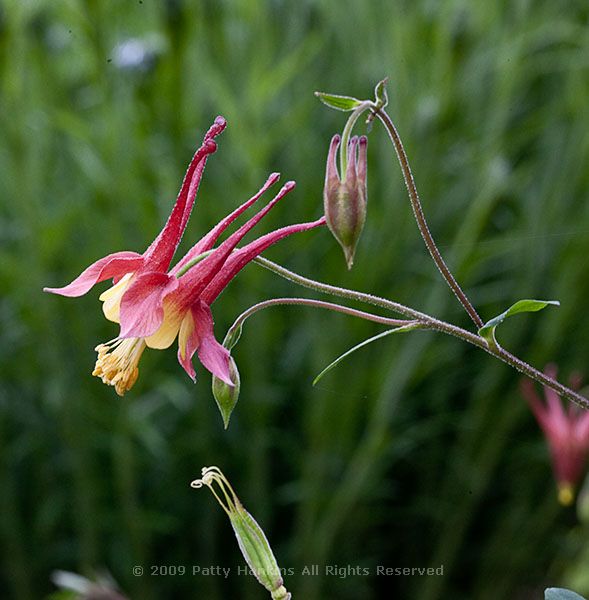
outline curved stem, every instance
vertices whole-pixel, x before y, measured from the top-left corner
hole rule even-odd
[[[478,347],[513,367],[520,372],[552,389],[564,398],[573,402],[585,409],[589,409],[589,400],[571,389],[498,346],[492,348],[484,338],[469,331],[398,303],[376,296],[323,283],[304,277],[262,257],[257,257],[254,261],[271,271],[294,283],[315,291],[375,305],[404,315],[423,324],[423,328],[427,328],[451,335]]]
[[[263,257],[259,256],[252,261],[294,283],[315,291],[362,302],[390,310],[414,320],[431,320],[433,317],[399,303],[369,294],[327,284],[310,279],[289,270]]]
[[[347,121],[341,136],[340,157],[340,178],[342,182],[345,180],[348,157],[348,145],[350,136],[354,126],[360,116],[366,111],[372,108],[373,103],[369,101],[365,101],[354,110]]]
[[[260,302],[250,307],[237,317],[227,333],[226,339],[231,339],[233,334],[245,321],[248,318],[259,311],[273,306],[286,305],[299,305],[325,309],[364,319],[370,321],[394,327],[398,327],[417,324],[416,320],[393,319],[376,315],[344,306],[328,302],[313,299],[303,298],[275,298]]]
[[[450,271],[442,257],[428,227],[406,153],[399,135],[393,122],[387,113],[383,109],[373,105],[372,114],[376,115],[385,128],[395,149],[401,168],[419,230],[431,256],[442,275],[478,329],[482,327],[484,323]]]

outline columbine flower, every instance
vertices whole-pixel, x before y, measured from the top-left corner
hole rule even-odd
[[[143,255],[132,252],[121,252],[107,256],[90,266],[75,281],[63,288],[44,288],[48,291],[67,296],[82,296],[96,283],[112,277],[115,284],[100,296],[106,318],[121,325],[119,337],[97,347],[98,357],[93,374],[100,377],[104,383],[114,386],[117,393],[121,396],[133,386],[138,376],[138,364],[145,347],[160,349],[168,348],[178,336],[178,360],[192,379],[196,378],[191,359],[196,351],[203,366],[229,385],[234,385],[230,371],[229,353],[214,337],[210,306],[234,276],[248,263],[275,242],[295,232],[307,230],[325,223],[324,219],[309,223],[291,225],[263,236],[240,249],[236,249],[238,242],[295,186],[294,182],[288,182],[270,203],[215,249],[215,243],[226,228],[280,178],[278,174],[272,174],[259,192],[225,218],[197,243],[172,270],[168,269],[187,223],[207,157],[217,148],[213,138],[225,128],[225,120],[219,117],[206,135],[202,145],[193,158],[172,213],[164,229]]]
[[[237,250],[237,245],[248,232],[296,185],[289,181],[267,205],[217,247],[213,249],[218,238],[231,222],[250,206],[258,200],[268,187],[277,181],[279,174],[273,174],[258,193],[223,220],[195,245],[179,263],[168,273],[145,273],[137,277],[127,289],[121,301],[119,315],[121,330],[119,337],[113,344],[119,344],[105,364],[109,366],[120,348],[127,343],[124,356],[137,355],[143,346],[159,349],[167,348],[178,338],[178,360],[191,378],[196,378],[191,358],[197,351],[200,362],[214,375],[229,385],[233,385],[229,351],[216,340],[213,331],[213,320],[210,307],[222,291],[241,269],[275,242],[294,233],[314,228],[325,223],[324,218],[313,222],[291,225],[269,233]],[[97,369],[103,367],[97,363]]]
[[[521,382],[521,389],[524,396],[531,408],[546,437],[550,450],[554,472],[558,487],[558,498],[560,503],[567,506],[573,502],[575,495],[575,489],[583,474],[584,467],[589,451],[589,412],[583,410],[571,403],[565,408],[556,392],[544,386],[545,401],[543,402],[536,392],[532,381],[526,379]],[[555,365],[548,365],[545,369],[545,374],[555,379],[558,370]],[[573,389],[577,389],[581,386],[579,378],[572,378],[570,385]]]
[[[366,214],[367,192],[367,140],[366,136],[352,137],[347,148],[341,148],[339,152],[346,152],[347,162],[346,172],[339,175],[336,162],[337,151],[341,140],[338,134],[332,138],[328,154],[324,192],[324,209],[328,226],[343,250],[347,262],[348,268],[352,268],[357,243],[364,225]]]

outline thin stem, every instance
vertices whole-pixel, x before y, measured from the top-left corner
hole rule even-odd
[[[362,302],[390,310],[414,320],[428,320],[433,318],[426,314],[396,302],[392,301],[373,295],[327,284],[310,279],[289,270],[263,257],[259,256],[253,260],[258,264],[288,280],[294,283],[315,291]]]
[[[323,283],[304,277],[262,257],[257,257],[255,260],[258,264],[292,282],[315,291],[375,305],[404,315],[423,324],[424,328],[439,331],[458,338],[480,348],[513,367],[520,372],[552,389],[564,398],[573,402],[585,409],[589,409],[589,400],[576,392],[538,370],[500,347],[491,347],[484,338],[469,331],[398,303],[376,296]]]
[[[406,325],[416,324],[416,321],[401,319],[393,319],[376,315],[344,306],[328,302],[313,299],[301,298],[276,298],[261,302],[250,307],[237,317],[227,333],[227,337],[230,337],[232,333],[245,322],[245,320],[257,312],[266,308],[281,305],[299,305],[330,310],[352,316],[362,318],[366,320],[393,327],[408,326]]]
[[[401,168],[419,230],[431,256],[442,275],[478,329],[482,327],[484,323],[450,271],[442,257],[428,227],[406,153],[399,135],[393,122],[387,113],[374,105],[371,111],[377,116],[384,126],[394,146]]]
[[[345,180],[348,156],[348,145],[350,136],[354,126],[360,116],[366,111],[373,107],[373,103],[369,101],[365,101],[354,110],[348,119],[341,136],[340,155],[340,178],[342,182]]]

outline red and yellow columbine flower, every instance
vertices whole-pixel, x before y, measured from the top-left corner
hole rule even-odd
[[[200,361],[209,371],[232,386],[229,351],[214,338],[210,306],[231,280],[243,267],[275,242],[293,233],[310,229],[326,223],[324,218],[314,222],[291,225],[267,234],[239,249],[236,244],[296,185],[289,181],[267,205],[215,249],[218,238],[233,221],[258,200],[267,189],[278,180],[279,174],[272,174],[259,192],[225,218],[207,234],[168,272],[170,263],[187,223],[207,156],[217,149],[213,138],[225,128],[225,120],[218,117],[192,161],[171,215],[159,236],[143,255],[127,251],[110,255],[91,265],[75,281],[63,288],[45,288],[46,291],[68,296],[82,296],[96,283],[112,277],[114,285],[101,295],[104,315],[110,320],[120,324],[120,335],[113,340],[97,346],[98,358],[93,373],[122,395],[132,387],[138,377],[138,363],[145,348],[166,349],[178,338],[178,360],[191,378],[196,378],[191,358],[197,352]]]
[[[530,406],[547,440],[550,450],[554,472],[558,487],[558,498],[560,503],[566,506],[573,502],[575,495],[575,490],[582,476],[586,460],[589,454],[589,412],[582,409],[571,403],[565,408],[556,392],[544,386],[545,401],[543,402],[536,392],[533,382],[526,378],[521,384],[522,393]],[[545,374],[556,379],[557,371],[556,365],[548,365],[545,369]],[[570,383],[573,389],[578,389],[580,381],[578,379]]]

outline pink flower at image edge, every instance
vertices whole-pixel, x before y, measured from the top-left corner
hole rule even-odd
[[[558,498],[560,503],[566,506],[571,504],[574,500],[576,489],[583,475],[586,461],[589,454],[589,412],[571,403],[565,407],[557,393],[549,388],[544,387],[544,401],[540,398],[536,391],[534,384],[531,380],[527,379],[521,381],[521,390],[545,435],[550,451],[554,474],[558,485]],[[557,367],[553,365],[547,365],[544,371],[548,376],[555,378],[557,374]],[[578,377],[571,381],[571,387],[577,390],[580,386],[580,381]]]

